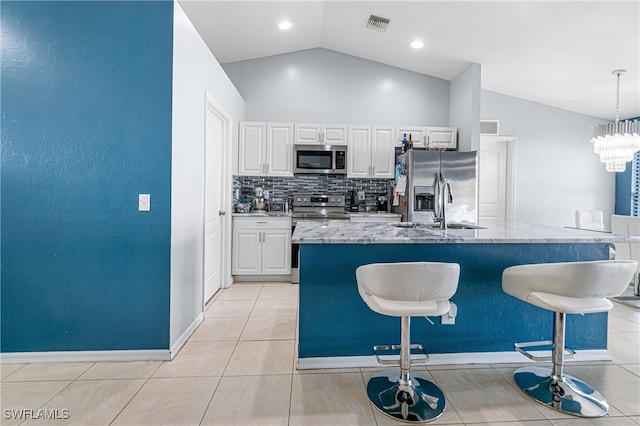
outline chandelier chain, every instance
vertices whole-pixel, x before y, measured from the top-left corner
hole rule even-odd
[[[622,73],[620,71],[616,72],[617,78],[616,99],[616,111],[615,122],[618,123],[619,121],[619,113],[620,93],[620,77]]]

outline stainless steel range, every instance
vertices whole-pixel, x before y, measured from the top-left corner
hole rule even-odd
[[[345,211],[345,195],[307,194],[298,194],[293,197],[292,230],[295,230],[296,224],[302,221],[324,222],[333,221],[348,221],[350,216]],[[295,283],[299,282],[299,244],[292,244],[292,253],[291,266],[292,270],[291,277],[291,282]]]
[[[298,194],[293,197],[293,207],[292,220],[294,224],[299,221],[318,221],[341,220],[348,220],[349,216],[345,211],[345,198],[342,194],[337,196],[331,195]]]

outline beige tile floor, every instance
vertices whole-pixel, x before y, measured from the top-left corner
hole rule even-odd
[[[323,371],[295,371],[297,300],[297,286],[285,283],[246,283],[218,292],[206,312],[206,318],[172,362],[114,362],[1,365],[1,424],[114,425],[381,425],[402,424],[386,417],[373,408],[366,398],[365,382],[378,369],[364,368]],[[609,320],[609,341],[613,362],[572,363],[566,367],[566,371],[585,380],[599,390],[609,401],[611,408],[609,417],[598,419],[583,419],[564,415],[529,401],[517,390],[511,376],[517,365],[434,366],[421,369],[443,389],[448,400],[448,408],[444,415],[432,424],[465,425],[493,424],[498,425],[640,425],[640,311],[616,303]],[[10,409],[48,409],[66,419],[19,421],[10,417]]]

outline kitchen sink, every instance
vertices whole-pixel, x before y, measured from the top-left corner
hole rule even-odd
[[[415,228],[420,227],[425,225],[426,224],[415,222],[392,222],[391,225],[395,227],[404,228]]]
[[[461,223],[449,223],[447,226],[448,229],[485,229],[487,228],[483,227],[477,225]]]
[[[395,222],[393,223],[389,223],[393,226],[401,228],[418,228],[420,227],[424,228],[439,229],[440,225],[438,223],[422,222]],[[461,223],[449,223],[447,226],[448,229],[485,229],[487,228],[476,225]]]

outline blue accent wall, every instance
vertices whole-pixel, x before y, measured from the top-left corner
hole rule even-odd
[[[123,2],[23,2],[2,2],[1,179],[1,352],[167,349],[169,345],[172,75],[173,3],[169,1]],[[137,212],[138,193],[151,193],[151,212]]]
[[[529,304],[507,294],[502,289],[502,272],[511,265],[608,259],[609,244],[529,244],[525,243],[493,244],[304,244],[300,244],[299,335],[298,358],[357,356],[372,355],[372,346],[376,344],[399,344],[399,318],[380,315],[370,310],[359,295],[355,273],[358,266],[371,263],[428,261],[460,263],[460,279],[456,294],[450,299],[459,306],[455,325],[441,325],[436,317],[434,326],[417,317],[411,323],[412,343],[422,344],[429,353],[496,352],[513,350],[513,343],[520,342],[550,340],[553,333],[553,313]],[[583,315],[567,315],[566,341],[569,347],[580,350],[603,349],[607,348],[607,313]]]
[[[616,173],[615,180],[615,214],[622,215],[631,215],[632,178],[632,163],[627,163],[626,171],[622,172]]]

